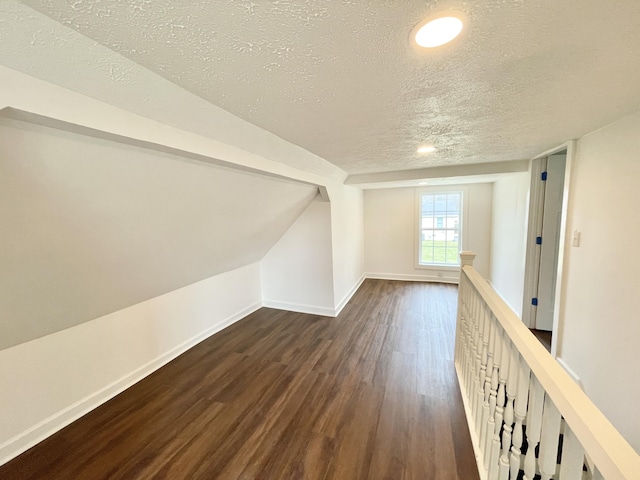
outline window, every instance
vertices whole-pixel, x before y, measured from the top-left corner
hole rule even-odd
[[[418,259],[418,265],[436,265],[459,266],[459,253],[461,249],[462,192],[439,192],[437,193],[420,193],[420,216],[419,221],[420,235]]]

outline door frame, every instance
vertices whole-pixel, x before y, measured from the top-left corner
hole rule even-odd
[[[561,220],[559,234],[558,263],[556,271],[556,282],[553,318],[551,354],[556,358],[559,327],[563,321],[564,301],[563,303],[564,261],[566,251],[570,246],[567,242],[567,233],[568,207],[572,167],[575,150],[575,141],[572,140],[542,153],[532,158],[529,162],[529,171],[530,179],[535,175],[537,179],[541,172],[539,160],[566,150],[565,171],[562,200]],[[537,286],[537,277],[539,269],[540,253],[535,241],[536,227],[541,221],[542,213],[541,188],[533,189],[531,180],[528,195],[528,219],[526,229],[525,273],[524,284],[522,318],[527,327],[533,328],[531,317],[532,311],[531,299]]]

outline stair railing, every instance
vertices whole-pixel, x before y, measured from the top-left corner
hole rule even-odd
[[[536,474],[543,480],[583,480],[589,478],[613,480],[640,479],[640,457],[488,283],[473,267],[474,252],[461,252],[461,270],[455,352],[455,363],[481,480],[533,480]]]

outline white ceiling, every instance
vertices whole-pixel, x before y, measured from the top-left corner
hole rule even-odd
[[[329,161],[352,174],[529,158],[562,142],[579,136],[640,108],[640,4],[639,0],[597,1],[519,0],[431,1],[229,0],[225,1],[93,0],[27,0],[23,3],[210,102]],[[416,51],[409,42],[409,31],[426,17],[453,10],[462,11],[469,21],[462,39],[436,52]],[[420,143],[434,143],[440,150],[427,158],[414,153]]]

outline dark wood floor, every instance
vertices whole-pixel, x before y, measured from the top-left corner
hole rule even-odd
[[[529,329],[534,335],[546,349],[549,353],[551,350],[552,336],[552,332],[548,331],[539,330],[533,329]]]
[[[262,309],[205,341],[102,406],[0,468],[0,479],[307,479],[472,480],[478,477],[452,361],[457,287],[449,285],[367,280],[337,319]]]

